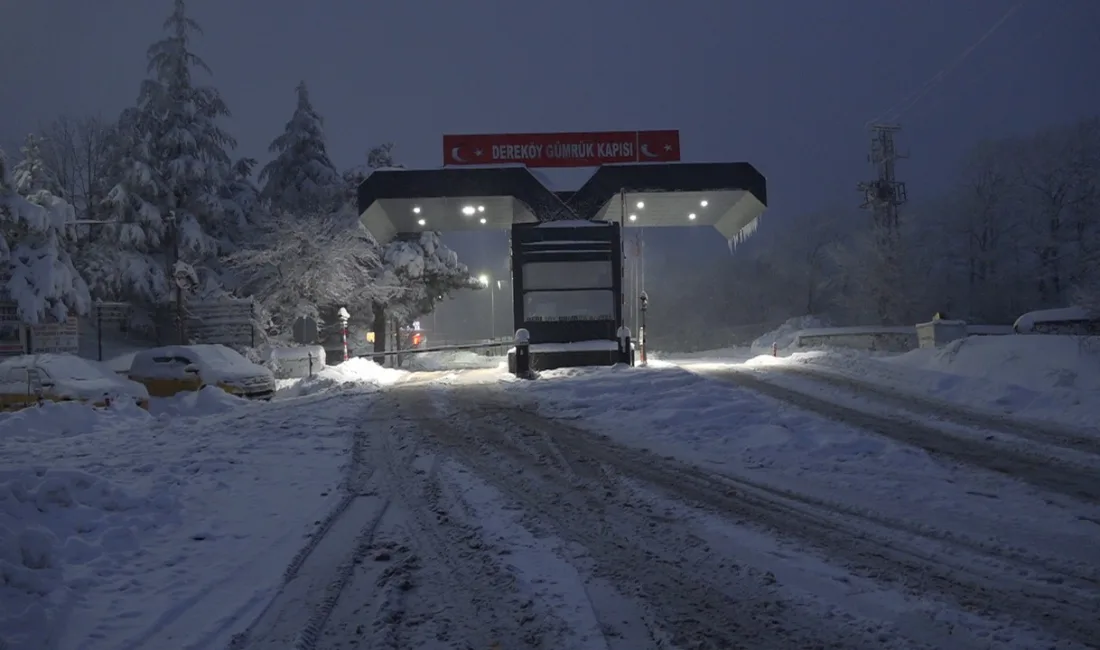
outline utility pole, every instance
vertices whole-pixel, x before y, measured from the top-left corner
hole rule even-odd
[[[871,145],[868,159],[875,168],[877,178],[870,182],[859,183],[858,188],[865,196],[860,208],[872,210],[876,259],[878,281],[875,285],[875,298],[878,315],[884,324],[889,324],[899,316],[899,297],[895,294],[901,288],[900,231],[899,207],[907,201],[906,184],[897,180],[895,173],[897,160],[909,157],[897,152],[893,137],[901,129],[900,125],[876,123],[871,125]]]

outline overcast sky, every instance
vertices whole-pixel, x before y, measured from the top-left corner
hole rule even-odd
[[[370,144],[395,141],[401,161],[412,167],[440,166],[442,133],[679,128],[685,161],[750,161],[768,177],[771,219],[842,202],[858,204],[854,183],[868,176],[866,123],[914,92],[989,29],[1017,0],[402,0],[383,2],[356,0],[190,0],[191,11],[206,33],[194,46],[215,72],[213,80],[235,114],[230,129],[240,142],[239,154],[262,158],[292,112],[296,82],[307,80],[317,109],[325,116],[331,156],[342,167],[360,162]],[[902,118],[902,146],[913,154],[900,170],[914,199],[945,186],[961,153],[978,138],[1025,132],[1100,111],[1100,88],[1094,75],[1100,56],[1100,0],[1031,0]],[[171,0],[0,0],[0,143],[16,142],[39,122],[60,113],[113,115],[135,100],[148,44],[158,37]],[[720,251],[720,236],[698,233]]]

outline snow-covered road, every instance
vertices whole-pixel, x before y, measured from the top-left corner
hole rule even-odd
[[[977,467],[995,471],[1058,493],[1100,504],[1100,438],[1049,424],[1031,423],[975,412],[947,403],[943,403],[860,381],[811,369],[786,367],[754,371],[740,367],[685,364],[687,368],[711,378],[719,379],[791,404],[799,408]]]
[[[22,561],[15,573],[0,573],[0,596],[15,608],[0,617],[0,634],[33,632],[14,648],[240,650],[457,649],[654,650],[794,648],[1061,649],[1095,647],[1100,634],[1100,491],[1094,478],[1100,465],[1093,432],[949,408],[886,387],[807,370],[699,363],[553,371],[532,382],[514,380],[497,367],[413,373],[383,371],[365,361],[290,388],[271,404],[244,403],[210,391],[167,405],[157,414],[93,411],[94,421],[50,419],[82,408],[73,404],[6,415],[5,451],[28,469],[0,479],[0,524],[18,533],[19,548],[0,545],[0,570]],[[155,496],[168,489],[143,519],[140,499],[107,499],[97,524],[86,483]],[[25,564],[31,540],[21,528],[54,538],[45,568]],[[70,496],[56,495],[62,473],[79,472]]]
[[[790,490],[653,453],[539,413],[535,400],[472,372],[401,383],[378,397],[357,435],[355,481],[349,505],[315,537],[278,598],[234,645],[238,648],[540,648],[630,650],[649,648],[915,648],[1086,647],[1100,635],[1097,565],[1075,561],[1019,539],[1010,546],[837,500],[833,495]]]

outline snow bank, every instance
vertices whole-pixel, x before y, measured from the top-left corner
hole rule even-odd
[[[827,323],[812,315],[790,318],[777,328],[755,339],[750,346],[751,351],[758,354],[771,353],[773,344],[777,345],[778,349],[784,350],[792,346],[796,343],[798,333],[802,330],[820,329],[828,327]]]
[[[211,386],[205,386],[197,391],[182,392],[168,398],[159,398],[150,400],[150,413],[158,417],[164,415],[173,416],[196,417],[225,413],[242,407],[250,402],[244,398],[235,396],[217,387]]]
[[[39,405],[0,415],[0,445],[15,436],[21,437],[29,435],[46,434],[53,436],[62,436],[86,434],[106,426],[113,426],[121,421],[144,421],[149,419],[149,413],[134,404],[123,401],[115,402],[108,408],[98,408],[79,402],[47,402]],[[1,451],[0,460],[7,460]]]
[[[1094,397],[1100,389],[1100,337],[1081,337],[1050,335],[1033,336],[973,336],[955,341],[941,348],[918,349],[896,356],[876,356],[853,350],[837,350],[798,352],[786,357],[759,356],[746,362],[748,366],[787,365],[811,365],[826,371],[890,387],[902,392],[925,395],[975,409],[1058,422],[1069,425],[1093,427],[1100,418],[1100,405]]]
[[[312,377],[277,381],[277,397],[284,398],[317,394],[337,387],[379,387],[393,384],[407,376],[408,371],[382,367],[367,358],[352,358],[345,362],[332,366],[327,366]]]
[[[13,650],[51,647],[60,638],[61,610],[72,602],[73,598],[94,581],[96,572],[115,568],[120,557],[132,554],[140,548],[139,539],[145,532],[168,524],[178,512],[178,504],[169,493],[130,491],[111,481],[79,469],[37,467],[0,471],[0,633],[0,644]]]
[[[0,416],[0,440],[4,469],[0,471],[0,646],[6,650],[225,647],[227,634],[241,628],[275,590],[284,569],[315,524],[335,503],[347,456],[348,434],[360,424],[366,404],[345,394],[302,398],[270,403],[239,400],[213,388],[158,402],[169,406],[155,416],[136,408],[93,409],[74,404],[55,404]]]
[[[1000,336],[992,337],[972,337],[955,341],[939,349],[920,349],[892,358],[885,358],[884,362],[907,366],[918,370],[957,375],[1021,387],[1034,392],[1068,389],[1082,391],[1100,391],[1100,337],[1091,338],[1048,335],[1039,337]]]

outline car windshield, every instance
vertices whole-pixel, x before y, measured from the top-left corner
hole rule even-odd
[[[230,348],[221,346],[205,345],[198,345],[191,348],[195,356],[197,356],[200,362],[213,368],[222,368],[248,366],[249,364],[248,360],[238,353]]]
[[[82,359],[74,357],[51,357],[39,360],[38,365],[44,369],[55,379],[88,380],[104,379],[105,374],[92,364]]]

